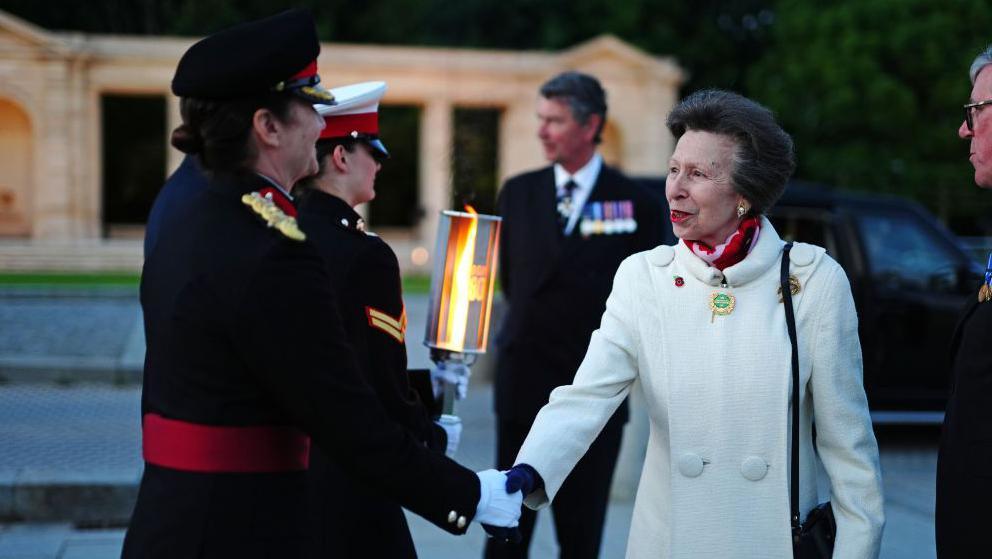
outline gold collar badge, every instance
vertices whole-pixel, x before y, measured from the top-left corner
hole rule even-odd
[[[270,199],[263,196],[257,191],[242,195],[241,201],[265,220],[268,226],[276,229],[286,237],[293,240],[300,241],[304,241],[307,237],[299,227],[295,218],[286,214]]]

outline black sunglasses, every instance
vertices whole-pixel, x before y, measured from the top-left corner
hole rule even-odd
[[[974,113],[976,109],[987,105],[992,104],[992,100],[981,101],[963,105],[965,112],[965,120],[967,127],[970,132],[974,132]]]

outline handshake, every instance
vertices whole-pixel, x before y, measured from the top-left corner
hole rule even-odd
[[[480,481],[480,498],[475,517],[485,530],[488,536],[504,543],[519,543],[522,538],[518,526],[523,497],[537,488],[540,477],[534,469],[524,463],[513,467],[505,473],[495,470],[487,470],[476,473]]]

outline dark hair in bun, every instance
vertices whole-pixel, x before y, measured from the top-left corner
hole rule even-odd
[[[195,130],[188,125],[184,124],[176,128],[171,135],[171,145],[184,153],[192,155],[198,154],[203,149],[203,139]]]
[[[250,169],[256,157],[254,146],[249,140],[255,112],[260,109],[269,109],[279,120],[287,122],[292,104],[297,98],[288,93],[273,92],[261,95],[224,101],[215,101],[186,97],[180,98],[180,111],[183,123],[172,132],[171,144],[185,154],[197,154],[204,169],[212,173],[220,172],[231,173]]]

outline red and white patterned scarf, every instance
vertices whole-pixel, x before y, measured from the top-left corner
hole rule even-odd
[[[757,241],[760,228],[760,220],[756,217],[750,217],[743,220],[739,226],[726,240],[723,244],[713,247],[699,241],[689,240],[683,240],[687,247],[697,256],[721,271],[743,260]]]

